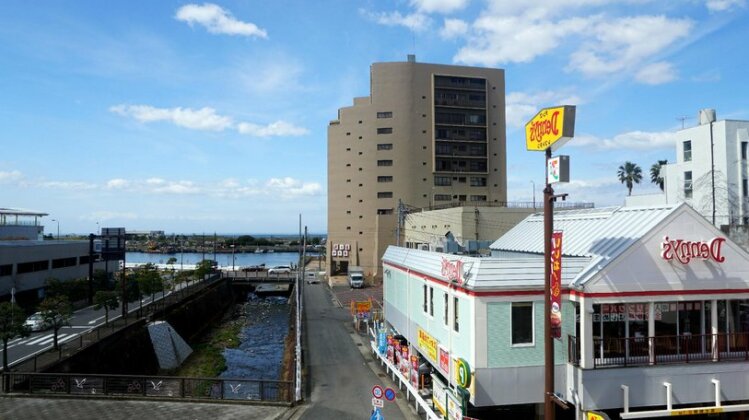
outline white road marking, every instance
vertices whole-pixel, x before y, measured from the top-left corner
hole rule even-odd
[[[52,336],[52,337],[48,339],[38,343],[37,344],[42,346],[50,344],[54,341],[54,336]],[[68,334],[62,334],[58,335],[58,343],[59,345],[60,341]]]
[[[53,337],[53,334],[46,334],[48,335],[44,335],[31,341],[26,342],[25,344],[31,346],[29,345],[34,345],[51,337]]]

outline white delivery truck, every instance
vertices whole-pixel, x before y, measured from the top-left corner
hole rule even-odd
[[[360,288],[364,286],[364,272],[362,268],[358,266],[349,266],[348,271],[348,279],[349,283],[352,288]]]

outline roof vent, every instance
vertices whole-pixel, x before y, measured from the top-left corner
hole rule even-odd
[[[703,109],[699,111],[699,123],[700,125],[709,124],[716,121],[716,113],[715,109]]]
[[[410,63],[416,63],[415,54],[408,54],[407,57],[407,61]]]

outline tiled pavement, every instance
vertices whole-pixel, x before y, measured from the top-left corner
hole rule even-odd
[[[291,409],[285,407],[230,404],[221,404],[149,401],[68,399],[52,398],[0,397],[0,420],[96,420],[169,419],[192,420],[276,419],[285,418]]]

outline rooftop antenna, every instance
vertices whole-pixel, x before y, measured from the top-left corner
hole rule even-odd
[[[693,117],[685,116],[681,116],[676,118],[677,120],[681,121],[681,128],[684,129],[685,127],[685,120],[690,119]]]

